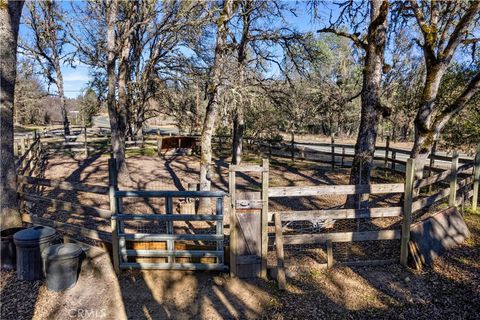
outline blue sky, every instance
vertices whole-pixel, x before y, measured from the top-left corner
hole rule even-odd
[[[81,94],[86,87],[90,77],[89,75],[90,67],[78,63],[74,68],[68,65],[63,65],[62,69],[64,80],[65,95],[70,98],[74,98]],[[322,26],[317,23],[312,22],[311,16],[307,9],[306,2],[302,1],[291,1],[292,6],[295,6],[297,12],[297,16],[290,13],[287,14],[288,22],[294,27],[300,31],[307,32],[311,31],[314,32]],[[20,27],[20,36],[26,38],[28,37],[28,31],[25,25],[21,24]],[[62,4],[62,8],[68,12],[70,12],[70,3],[65,0]],[[322,17],[328,18],[329,12],[326,8],[320,13]],[[51,86],[50,91],[53,93],[57,92],[55,86]],[[25,15],[27,10],[24,6],[23,14]]]

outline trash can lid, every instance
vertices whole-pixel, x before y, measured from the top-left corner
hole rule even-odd
[[[56,234],[56,230],[50,227],[42,226],[35,226],[18,232],[14,234],[14,241],[33,241],[37,240],[41,243],[41,240],[46,238],[50,238]]]
[[[68,243],[64,244],[58,244],[50,246],[42,251],[42,257],[47,258],[50,260],[55,259],[63,259],[74,258],[78,257],[82,253],[82,249],[79,245],[72,243]]]

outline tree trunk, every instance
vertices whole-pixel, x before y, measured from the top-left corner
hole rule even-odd
[[[21,225],[21,219],[17,204],[16,181],[16,172],[13,149],[14,139],[14,128],[13,124],[14,108],[14,98],[17,60],[16,57],[19,23],[23,5],[23,1],[8,1],[6,4],[4,1],[0,7],[0,69],[1,76],[0,103],[0,137],[1,141],[0,152],[0,228],[2,229]]]
[[[241,163],[243,151],[243,139],[245,126],[243,110],[243,106],[238,104],[233,124],[233,130],[232,153],[232,164],[237,165]]]
[[[365,62],[363,74],[363,84],[361,96],[361,114],[359,130],[355,147],[355,154],[351,170],[350,180],[350,184],[369,184],[373,164],[378,124],[381,114],[382,107],[380,100],[380,94],[382,70],[384,58],[384,52],[387,35],[387,25],[388,3],[380,0],[372,0],[370,16],[371,21],[368,29]],[[350,204],[358,202],[360,196],[356,195],[348,198]]]
[[[57,50],[55,41],[56,37],[56,33],[52,37],[53,40],[51,45],[52,47],[52,52],[56,76],[55,83],[57,87],[60,100],[61,113],[63,118],[64,136],[70,135],[69,121],[68,117],[68,113],[66,107],[66,101],[64,91],[64,84],[63,77],[61,69],[60,61]],[[54,32],[56,31],[51,31]]]
[[[117,128],[118,132],[117,139],[117,143],[119,147],[114,154],[117,160],[118,172],[118,180],[125,184],[129,184],[131,181],[125,158],[125,141],[127,130],[127,114],[128,92],[127,88],[128,66],[128,57],[130,49],[129,41],[128,40],[123,43],[119,60],[118,75],[118,103],[116,107],[117,119]],[[132,139],[133,137],[133,131],[132,133]]]
[[[432,130],[432,112],[438,92],[441,80],[446,70],[446,66],[442,63],[434,63],[429,58],[426,62],[426,66],[427,72],[425,80],[424,88],[422,93],[420,105],[414,122],[415,134],[414,144],[411,155],[415,160],[415,175],[417,179],[423,178],[423,169],[429,156],[433,142],[439,135]]]
[[[243,23],[242,34],[238,47],[238,54],[237,59],[239,78],[238,76],[239,85],[242,89],[245,85],[245,80],[246,64],[248,44],[250,40],[250,29],[253,0],[247,0],[243,3],[242,18]],[[233,124],[232,154],[232,164],[237,165],[241,163],[243,152],[243,139],[245,127],[243,99],[242,99],[235,110],[235,114]]]
[[[115,24],[118,6],[118,2],[114,0],[107,1],[107,48],[108,52],[107,61],[108,93],[107,98],[107,102],[109,117],[111,132],[111,137],[112,153],[117,162],[117,169],[119,173],[119,181],[123,178],[126,171],[125,156],[125,130],[122,124],[121,116],[118,110],[120,103],[117,105],[116,101],[115,90],[116,79],[115,72],[115,64],[116,60],[115,45],[116,40],[115,35]]]
[[[226,49],[228,29],[228,22],[232,16],[233,4],[233,0],[224,0],[223,9],[217,22],[217,37],[215,51],[215,57],[211,72],[211,78],[208,87],[208,102],[201,135],[200,175],[200,191],[210,190],[211,183],[210,181],[211,175],[210,168],[212,160],[212,147],[211,142],[215,127],[215,122],[217,113],[219,92],[222,85],[222,81],[221,77],[224,71],[226,54]],[[199,212],[203,212],[209,210],[210,200],[206,198],[200,202]]]
[[[480,72],[478,72],[471,80],[462,93],[450,105],[439,112],[434,113],[435,108],[434,105],[438,91],[437,81],[439,83],[444,74],[434,74],[440,79],[435,79],[433,85],[426,81],[424,93],[422,97],[423,102],[419,110],[415,119],[415,138],[411,156],[415,158],[416,166],[416,178],[419,179],[423,178],[424,167],[431,153],[434,141],[438,140],[441,132],[450,119],[460,112],[477,93],[480,92]],[[429,79],[427,71],[427,80]]]
[[[63,77],[60,69],[56,71],[57,76],[57,80],[56,81],[59,95],[60,99],[61,111],[63,119],[64,136],[65,135],[66,136],[70,135],[70,125],[68,117],[68,113],[66,107],[66,101],[64,93],[64,90]],[[60,67],[58,64],[58,69]]]
[[[414,145],[412,149],[411,156],[415,158],[415,164],[416,170],[415,175],[417,179],[423,178],[423,170],[432,149],[434,141],[439,137],[441,131],[447,122],[455,115],[463,109],[468,102],[479,89],[479,82],[480,72],[475,76],[467,86],[460,96],[450,105],[442,110],[436,106],[436,101],[440,85],[444,75],[458,47],[470,31],[469,31],[480,11],[480,1],[469,1],[469,6],[453,28],[449,38],[445,39],[447,44],[445,47],[438,47],[438,38],[443,29],[437,27],[437,19],[431,19],[429,22],[425,21],[422,9],[415,1],[411,1],[412,11],[417,20],[418,25],[423,35],[423,48],[426,70],[426,75],[423,89],[416,117],[414,122],[415,132]]]

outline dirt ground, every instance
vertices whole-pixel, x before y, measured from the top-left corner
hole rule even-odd
[[[312,266],[302,272],[290,274],[288,289],[283,292],[276,290],[276,282],[259,280],[247,281],[230,278],[227,274],[219,273],[167,271],[123,271],[119,278],[114,275],[108,255],[93,251],[84,262],[78,283],[74,288],[61,293],[50,292],[42,281],[30,282],[16,280],[14,272],[2,271],[0,285],[1,319],[257,319],[261,318],[270,319],[478,319],[480,300],[480,216],[470,215],[465,218],[473,236],[464,245],[451,251],[437,261],[433,267],[420,272],[394,265],[370,267],[353,267],[337,266],[329,270]]]
[[[348,267],[338,265],[328,270],[323,267],[324,251],[322,247],[304,248],[300,251],[286,250],[288,283],[287,291],[279,291],[274,280],[241,280],[229,277],[227,273],[211,272],[150,271],[123,271],[119,277],[114,274],[109,255],[97,249],[89,250],[83,263],[77,286],[62,293],[50,292],[43,281],[30,282],[17,280],[14,272],[2,270],[0,284],[1,319],[260,319],[476,319],[480,302],[480,216],[471,214],[465,218],[473,235],[463,246],[450,252],[436,262],[434,266],[421,272],[394,265],[370,267]],[[198,158],[182,157],[161,161],[154,157],[133,154],[128,160],[133,185],[121,187],[164,190],[186,189],[189,182],[196,182],[198,175]],[[106,185],[108,157],[99,155],[86,159],[59,154],[50,156],[43,176],[47,178]],[[271,161],[270,185],[277,186],[347,183],[346,169],[333,170],[312,163]],[[340,196],[300,201],[281,200],[271,203],[272,211],[292,208],[334,208],[346,200]],[[82,193],[75,193],[45,188],[41,194],[108,209],[108,202],[105,197]],[[50,212],[50,216],[60,220],[92,226],[110,232],[108,224],[95,219],[87,220],[80,215],[74,216],[59,212]],[[217,159],[213,183],[214,189],[227,191],[228,166],[226,159]],[[238,181],[241,188],[259,191],[259,177],[240,175]],[[350,257],[346,249],[338,248],[337,259],[344,255]],[[386,247],[376,250],[382,257],[390,250]],[[397,222],[383,222],[388,227]],[[394,202],[399,199],[388,199]]]

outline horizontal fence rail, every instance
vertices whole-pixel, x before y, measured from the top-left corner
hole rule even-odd
[[[160,197],[183,198],[218,198],[226,196],[226,193],[221,191],[152,191],[143,190],[139,191],[116,191],[115,194],[116,197],[147,197],[145,198],[154,197]]]
[[[110,218],[112,214],[110,210],[95,207],[67,201],[36,195],[23,192],[18,192],[20,198],[25,201],[35,202],[47,202],[51,204],[56,210],[71,211],[76,213],[85,214],[96,216],[102,218]]]
[[[330,195],[341,195],[368,194],[402,193],[404,193],[404,184],[397,183],[399,184],[382,184],[360,185],[333,185],[313,186],[299,187],[301,186],[287,187],[270,187],[268,193],[269,197],[280,197],[307,196]]]
[[[382,230],[378,231],[350,232],[327,233],[317,234],[283,235],[283,241],[284,245],[318,244],[325,243],[328,241],[337,242],[359,242],[363,241],[386,240],[395,240],[401,238],[401,234],[400,230]]]
[[[402,216],[403,207],[381,207],[379,208],[353,209],[329,209],[319,210],[297,211],[289,211],[269,212],[269,220],[273,222],[273,215],[280,214],[282,218],[282,221],[302,221],[320,219],[333,219],[337,220],[346,219],[356,219],[379,218]]]
[[[89,184],[72,182],[60,180],[40,178],[36,177],[17,175],[17,183],[21,184],[25,184],[45,186],[49,187],[56,188],[68,191],[78,191],[97,194],[106,195],[108,194],[109,190],[108,186],[93,185]]]

